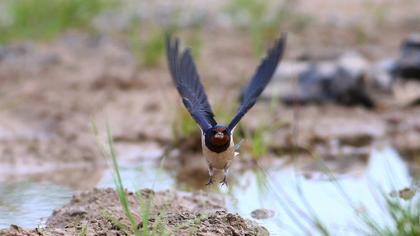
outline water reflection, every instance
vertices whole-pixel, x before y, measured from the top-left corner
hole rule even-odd
[[[117,143],[115,147],[117,151],[119,159],[119,167],[121,176],[125,187],[130,190],[133,191],[140,189],[149,188],[157,191],[175,187],[175,181],[161,166],[157,166],[156,164],[163,151],[160,146],[152,145],[144,145]],[[109,169],[105,173],[97,185],[99,187],[107,187],[114,188],[115,186],[113,179],[113,172]]]
[[[255,177],[261,175],[248,172],[240,180],[247,183],[247,188],[232,187],[227,202],[229,207],[244,216],[250,218],[252,210],[260,208],[267,208],[275,210],[277,214],[274,218],[258,221],[270,229],[271,235],[289,235],[295,233],[300,235],[304,233],[316,234],[311,218],[318,217],[334,234],[343,235],[359,235],[364,226],[354,211],[367,211],[380,225],[390,225],[391,220],[385,212],[383,198],[381,194],[381,190],[388,193],[395,189],[400,189],[411,185],[411,179],[407,167],[394,150],[388,148],[381,150],[373,150],[365,174],[358,177],[344,177],[331,182],[331,174],[326,174],[328,178],[322,180],[306,178],[291,166],[278,171],[268,171],[261,174],[267,177],[266,181],[260,181]]]
[[[73,193],[70,189],[55,185],[35,183],[21,183],[9,184],[0,184],[0,228],[4,228],[9,227],[10,224],[16,224],[23,227],[32,228],[43,225],[43,221],[49,216],[50,216],[54,208],[60,207],[69,201]]]
[[[256,209],[265,208],[276,211],[274,217],[257,221],[267,227],[273,235],[301,235],[303,229],[307,233],[315,234],[315,226],[307,219],[316,216],[332,230],[334,234],[345,235],[358,234],[356,228],[364,228],[360,220],[356,215],[355,211],[367,211],[380,224],[390,224],[390,219],[384,211],[380,189],[387,193],[395,189],[401,189],[410,185],[412,181],[406,165],[393,149],[387,148],[379,150],[373,150],[365,171],[358,175],[343,174],[335,181],[331,181],[331,174],[320,173],[321,178],[310,178],[293,165],[286,165],[281,168],[264,170],[260,169],[247,171],[241,174],[235,173],[229,188],[220,188],[226,197],[226,204],[230,211],[237,212],[247,218],[251,218],[251,212]],[[50,215],[53,209],[66,203],[73,192],[67,188],[57,186],[32,183],[20,184],[11,185],[0,185],[0,228],[6,227],[12,223],[27,227],[35,227],[41,222],[39,219]],[[142,188],[151,188],[155,190],[162,190],[170,188],[181,188],[186,191],[192,190],[188,185],[177,183],[172,173],[156,165],[158,156],[162,154],[152,148],[146,152],[142,149],[134,145],[129,147],[125,146],[119,146],[120,166],[121,174],[126,187],[131,190],[136,190]],[[114,187],[112,173],[109,169],[96,186],[100,187]]]
[[[135,191],[139,189],[148,188],[156,190],[154,191],[164,190],[174,187],[176,183],[174,178],[170,176],[170,174],[161,168],[157,168],[155,161],[143,161],[140,166],[130,161],[122,160],[119,162],[121,178],[123,179],[124,185],[127,189],[131,191]],[[105,172],[103,177],[98,184],[98,187],[103,188],[107,187],[114,188],[115,186],[113,179],[113,173],[111,169]]]
[[[406,165],[392,148],[385,148],[380,150],[373,150],[365,171],[361,174],[357,175],[344,174],[335,179],[333,173],[318,173],[317,178],[309,178],[293,165],[289,165],[280,169],[250,170],[239,175],[235,172],[235,176],[229,188],[221,188],[221,192],[225,193],[227,206],[230,211],[237,212],[247,218],[251,218],[251,212],[256,209],[265,208],[275,210],[275,217],[257,221],[267,227],[273,235],[289,235],[294,233],[300,235],[303,229],[306,233],[315,234],[315,227],[309,218],[318,217],[333,233],[349,235],[353,233],[358,236],[358,230],[363,229],[364,226],[354,211],[366,211],[380,224],[390,224],[390,219],[384,212],[384,204],[381,191],[388,193],[396,189],[401,189],[410,185],[412,181]],[[126,183],[126,187],[131,190],[142,188],[150,188],[159,190],[178,187],[185,191],[192,190],[188,185],[176,183],[173,176],[161,168],[157,168],[153,159],[149,161],[143,160],[140,165],[138,161],[120,161],[122,176]],[[113,187],[112,173],[108,172],[100,182],[99,187]]]

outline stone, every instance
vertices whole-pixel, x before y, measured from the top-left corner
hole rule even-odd
[[[420,34],[414,34],[407,37],[402,44],[399,57],[397,61],[397,67],[395,72],[397,76],[406,79],[413,79],[420,80]]]
[[[251,217],[255,219],[265,219],[272,218],[275,214],[276,213],[273,210],[269,209],[260,208],[262,209],[257,209],[251,212]]]
[[[274,98],[279,98],[285,104],[290,105],[295,103],[306,104],[313,103],[317,104],[330,103],[335,103],[343,105],[361,105],[365,107],[370,108],[375,105],[373,100],[368,93],[364,80],[370,64],[357,52],[351,51],[330,60],[309,60],[310,62],[301,61],[297,62],[283,62],[276,72],[272,83],[263,94],[263,99],[270,100]],[[292,81],[298,77],[298,83]]]

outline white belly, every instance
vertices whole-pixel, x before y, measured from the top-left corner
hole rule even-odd
[[[223,151],[225,152],[217,153],[210,150],[209,150],[205,144],[205,140],[203,134],[202,137],[202,142],[203,154],[205,157],[207,161],[213,168],[217,169],[221,169],[228,168],[231,162],[235,155],[235,151],[233,139],[233,137],[231,134],[230,144],[227,150]]]

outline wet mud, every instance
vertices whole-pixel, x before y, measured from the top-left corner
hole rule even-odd
[[[49,173],[54,176],[57,168],[66,171],[85,169],[95,170],[100,173],[106,166],[98,148],[92,129],[92,121],[104,133],[106,123],[110,125],[115,143],[130,143],[155,142],[167,151],[176,150],[175,154],[180,162],[173,165],[186,169],[180,173],[197,173],[204,178],[206,171],[202,164],[193,164],[190,160],[200,159],[200,137],[198,131],[187,139],[176,140],[172,132],[177,110],[183,109],[164,65],[150,70],[137,66],[132,55],[123,44],[106,37],[90,37],[77,34],[64,35],[47,47],[29,44],[7,46],[7,52],[0,63],[1,87],[0,158],[2,164],[1,179],[10,179],[17,174],[36,177],[39,173]],[[253,132],[261,127],[277,127],[270,130],[268,140],[269,152],[279,157],[285,156],[314,154],[326,157],[349,156],[366,157],[371,147],[379,142],[389,143],[403,153],[403,157],[413,159],[418,153],[419,127],[419,107],[394,105],[369,110],[362,107],[342,107],[334,104],[301,106],[286,106],[279,103],[274,111],[271,103],[263,100],[240,123],[251,135],[242,147],[241,166],[246,167]],[[244,82],[238,80],[244,72],[238,69],[237,74],[229,73],[233,79],[220,81],[226,92],[237,88]],[[215,71],[205,66],[199,70],[210,78],[220,78],[224,68]],[[215,106],[221,102],[214,84],[208,86],[209,96]],[[234,110],[238,94],[224,93],[226,101],[230,101]],[[210,45],[202,54],[207,55],[208,51],[219,51],[227,45]],[[233,65],[235,60],[225,58],[227,68]],[[253,64],[252,60],[242,60],[242,64]],[[52,181],[60,183],[60,177],[52,177]],[[236,138],[243,139],[243,133]],[[234,35],[225,42],[234,39]],[[211,55],[206,59],[213,60]],[[389,95],[388,100],[394,99]]]
[[[145,230],[159,234],[168,233],[174,235],[268,235],[268,230],[250,220],[245,219],[237,214],[228,213],[224,206],[223,200],[219,197],[201,193],[189,193],[173,191],[165,191],[155,192],[149,189],[144,189],[137,193],[128,192],[129,205],[139,230]],[[124,213],[119,201],[117,193],[111,189],[95,189],[75,195],[70,202],[61,208],[54,211],[47,221],[45,227],[29,230],[13,225],[8,229],[0,230],[0,235],[79,235],[85,227],[87,235],[126,235],[126,231],[120,228],[131,228],[130,222]],[[144,214],[139,213],[139,198],[146,202],[150,201],[150,205],[147,223]],[[123,227],[111,219],[115,219],[125,227]]]

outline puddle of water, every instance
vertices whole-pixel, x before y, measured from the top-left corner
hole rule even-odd
[[[21,183],[9,184],[4,184],[0,183],[0,228],[6,228],[10,226],[10,224],[15,224],[27,228],[34,228],[43,225],[47,217],[51,215],[52,211],[56,208],[60,207],[69,201],[73,193],[70,189],[63,187],[49,184],[31,183]]]
[[[389,225],[391,221],[388,215],[384,214],[384,202],[379,201],[383,198],[380,191],[387,193],[410,186],[412,181],[407,166],[393,149],[387,148],[372,151],[366,171],[360,176],[341,175],[336,181],[331,181],[332,175],[319,173],[325,177],[309,179],[292,165],[279,169],[252,171],[247,171],[240,175],[235,174],[235,179],[239,183],[230,185],[228,189],[222,187],[221,191],[226,195],[226,203],[229,210],[238,213],[247,218],[251,218],[251,212],[256,209],[265,208],[276,211],[275,217],[263,220],[256,220],[261,224],[268,228],[272,235],[290,235],[294,233],[302,235],[301,229],[306,228],[311,234],[315,234],[314,226],[303,219],[315,215],[331,230],[340,235],[359,235],[357,229],[364,229],[361,219],[355,214],[355,210],[366,211],[380,224]],[[133,190],[141,188],[151,188],[157,190],[180,187],[171,175],[156,166],[154,161],[135,162],[131,161],[120,161],[122,176],[128,189]],[[112,173],[109,171],[100,182],[99,187],[113,187]],[[189,191],[188,186],[183,186],[180,190]]]
[[[128,190],[134,191],[139,189],[148,188],[152,189],[156,191],[163,190],[170,188],[174,188],[176,185],[176,180],[168,173],[164,170],[156,167],[156,163],[153,161],[143,161],[140,166],[128,161],[123,160],[119,162],[120,170],[120,174],[125,186]],[[109,187],[114,189],[115,185],[113,179],[113,174],[112,170],[107,170],[102,178],[98,184],[98,187],[103,188]]]
[[[241,183],[249,183],[246,188],[238,188],[234,186],[228,193],[227,203],[229,208],[236,211],[243,216],[251,218],[251,213],[254,209],[265,208],[276,210],[276,217],[266,220],[258,221],[267,227],[272,235],[289,235],[293,233],[302,234],[302,228],[306,228],[310,234],[316,234],[313,226],[304,218],[315,215],[336,235],[357,235],[361,233],[356,229],[365,229],[360,217],[355,214],[355,209],[368,212],[379,225],[391,225],[390,215],[385,214],[383,198],[380,192],[389,193],[393,190],[410,186],[412,181],[407,168],[405,164],[392,149],[385,149],[372,152],[365,174],[359,177],[350,177],[340,178],[335,181],[307,179],[292,167],[285,168],[280,171],[268,171],[262,174],[248,173],[241,177]],[[269,181],[260,180],[255,176],[266,176]]]
[[[135,144],[122,144],[120,143],[115,145],[116,150],[119,158],[119,165],[120,173],[126,188],[133,191],[144,188],[149,188],[157,191],[172,188],[176,185],[176,181],[168,172],[156,165],[156,161],[162,154],[162,149],[156,145],[142,146]],[[114,189],[115,185],[113,179],[113,174],[112,170],[107,170],[99,182],[97,186],[101,188],[109,187]]]
[[[306,228],[311,234],[315,234],[314,226],[307,223],[305,216],[315,215],[332,230],[334,234],[358,235],[355,227],[363,227],[354,212],[349,201],[360,210],[365,210],[381,224],[389,224],[390,220],[381,207],[379,188],[388,193],[395,189],[401,189],[408,186],[412,183],[406,164],[402,161],[394,150],[389,149],[373,150],[366,171],[361,175],[355,176],[343,175],[336,181],[329,181],[328,175],[323,178],[308,178],[292,165],[286,166],[279,169],[272,169],[256,171],[249,170],[242,174],[237,173],[229,178],[235,178],[236,184],[232,183],[228,188],[220,189],[226,196],[226,201],[228,209],[247,218],[251,218],[251,212],[256,209],[265,208],[275,210],[275,216],[271,218],[257,221],[269,229],[271,235],[290,235],[294,233],[302,235],[301,229]],[[11,223],[31,228],[43,223],[39,219],[50,215],[53,209],[67,203],[73,191],[58,186],[30,183],[14,185],[0,185],[0,228],[6,227]],[[130,190],[136,190],[142,188],[150,188],[157,190],[172,188],[188,191],[190,187],[185,185],[179,185],[171,174],[156,165],[156,158],[162,154],[154,147],[147,148],[131,145],[116,145],[120,160],[120,170],[125,186]],[[97,187],[114,187],[111,170],[105,172]],[[345,193],[340,192],[341,188]],[[349,196],[350,200],[345,197]]]

